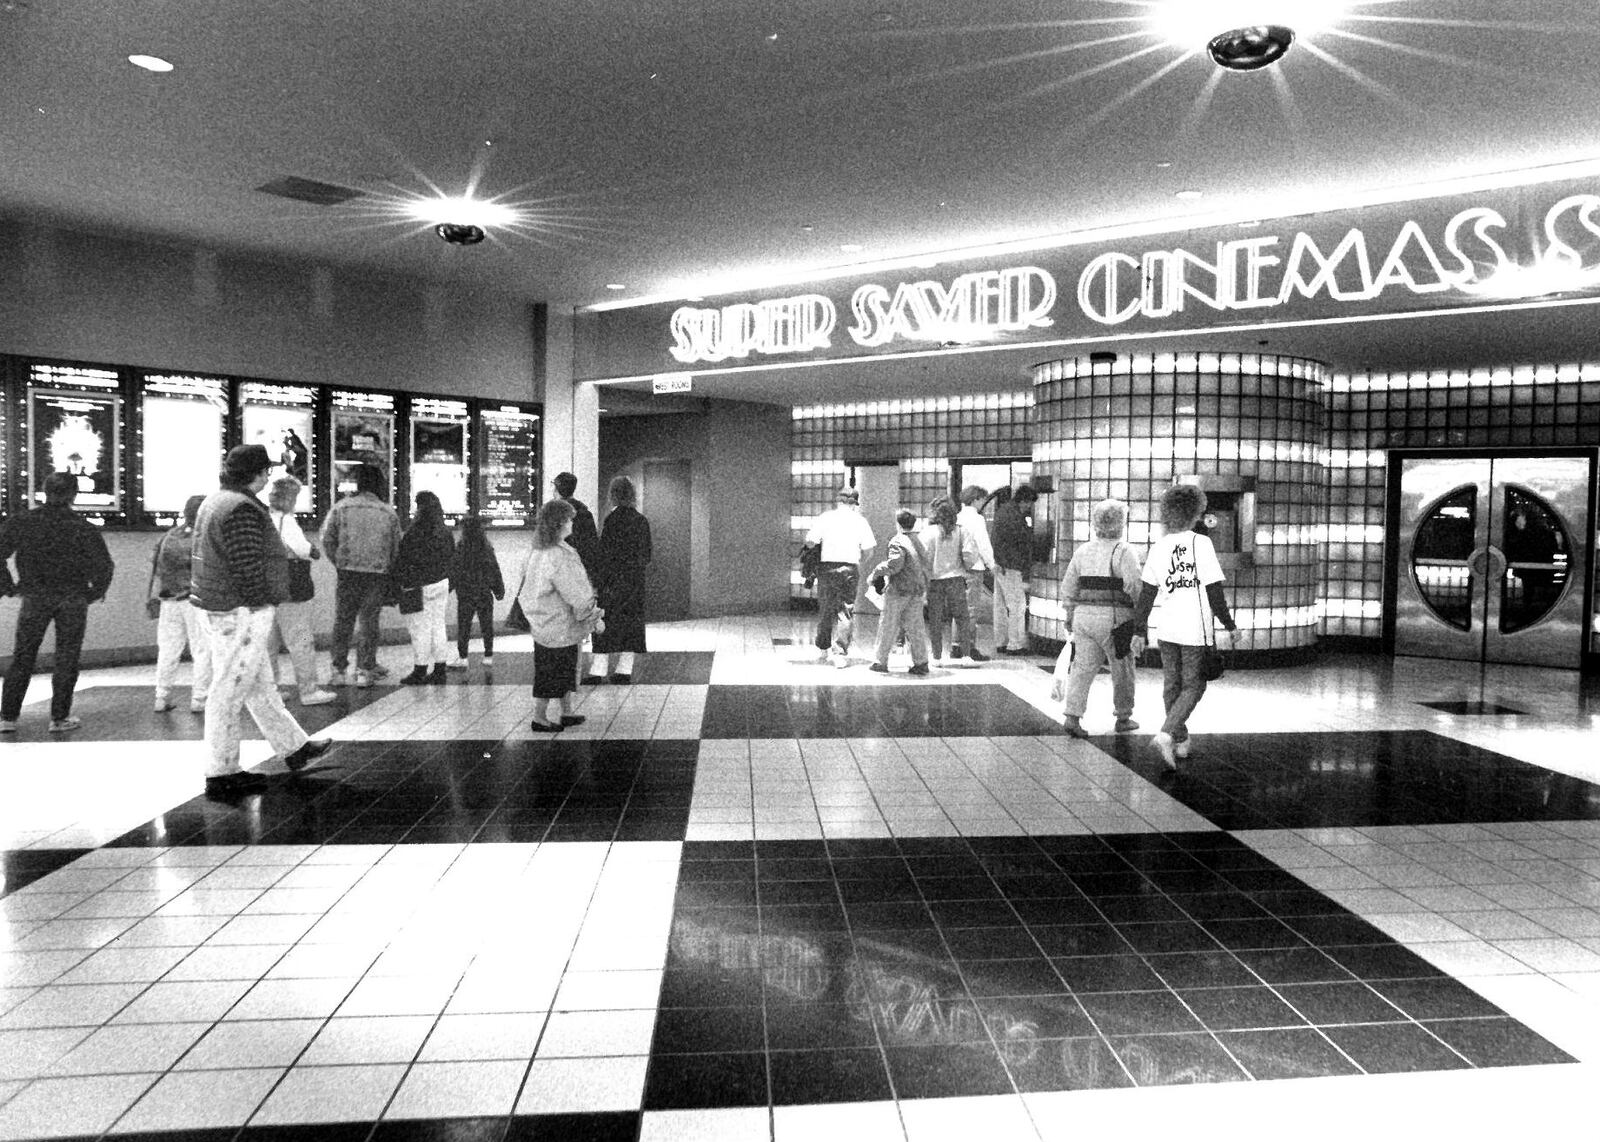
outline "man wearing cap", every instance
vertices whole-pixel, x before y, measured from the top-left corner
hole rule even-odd
[[[229,450],[220,477],[220,489],[207,497],[197,513],[193,551],[191,604],[203,611],[213,651],[213,680],[206,709],[205,738],[209,753],[205,788],[209,796],[232,796],[260,790],[268,783],[262,775],[240,769],[240,714],[245,708],[290,770],[299,770],[331,747],[331,740],[311,740],[285,707],[273,679],[267,653],[277,603],[288,599],[288,559],[266,507],[256,496],[265,486],[274,461],[262,445],[241,445]]]
[[[103,600],[112,580],[113,564],[99,531],[71,509],[79,489],[77,476],[62,471],[46,477],[43,486],[46,504],[7,520],[0,529],[0,593],[12,594],[12,580],[5,561],[16,554],[19,581],[14,591],[22,596],[15,634],[15,646],[0,698],[0,733],[14,733],[42,640],[52,622],[55,626],[55,647],[49,732],[64,733],[79,729],[82,720],[70,715],[89,603]]]
[[[817,517],[807,534],[805,542],[821,544],[818,583],[819,620],[816,635],[816,647],[830,657],[836,667],[847,667],[855,602],[859,584],[859,566],[864,554],[875,550],[877,541],[870,525],[859,511],[859,493],[854,487],[846,486],[839,489],[837,507]]]

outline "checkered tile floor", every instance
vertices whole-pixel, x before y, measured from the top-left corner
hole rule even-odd
[[[1167,775],[1141,735],[1067,738],[1037,659],[941,665],[925,680],[819,663],[802,616],[776,615],[657,626],[631,684],[582,688],[584,724],[554,737],[531,733],[527,640],[505,640],[491,674],[476,663],[441,686],[347,691],[303,720],[340,743],[315,770],[291,777],[253,741],[246,761],[277,775],[266,793],[230,803],[200,797],[200,723],[185,710],[152,713],[147,666],[86,674],[76,707],[86,729],[63,740],[39,733],[47,687],[37,683],[18,738],[0,745],[0,1138],[417,1139],[1053,1139],[1111,1130],[1258,1137],[1428,1133],[1490,1138],[1527,1130],[1526,1112],[1585,1122],[1600,1061],[1600,779],[1592,685],[1562,673],[1346,658],[1290,672],[1231,672],[1196,713],[1194,756]],[[1135,718],[1159,722],[1159,680],[1144,671]],[[1095,691],[1086,725],[1109,728],[1109,695]]]

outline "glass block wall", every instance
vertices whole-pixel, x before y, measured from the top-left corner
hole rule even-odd
[[[1328,554],[1324,583],[1324,633],[1379,637],[1382,627],[1386,474],[1389,449],[1588,447],[1600,446],[1600,364],[1551,365],[1332,376],[1325,399],[1328,407]],[[1598,609],[1589,632],[1590,650],[1600,652],[1600,613]]]
[[[1160,535],[1158,500],[1165,489],[1184,476],[1250,477],[1255,481],[1254,564],[1229,570],[1227,596],[1239,628],[1240,650],[1283,650],[1313,645],[1318,632],[1317,597],[1322,568],[1321,537],[1325,510],[1323,365],[1307,359],[1265,354],[1118,354],[1112,361],[1081,357],[1036,365],[1034,471],[1054,477],[1058,507],[1056,563],[1035,571],[1031,632],[1054,640],[1064,637],[1056,578],[1077,545],[1091,538],[1089,511],[1095,502],[1111,496],[1129,503],[1128,542],[1143,549]]]
[[[901,505],[924,514],[933,497],[950,491],[950,461],[1027,454],[1032,449],[1032,393],[1016,392],[794,408],[792,415],[791,598],[814,598],[815,592],[802,587],[797,565],[798,551],[814,517],[834,507],[836,489],[849,481],[853,464],[898,462]]]

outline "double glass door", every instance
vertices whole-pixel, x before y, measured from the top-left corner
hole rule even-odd
[[[1580,664],[1588,610],[1586,564],[1591,460],[1581,457],[1405,458],[1401,463],[1401,510],[1396,601],[1395,650],[1400,654],[1577,668]]]

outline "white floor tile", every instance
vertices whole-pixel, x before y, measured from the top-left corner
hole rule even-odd
[[[113,1134],[142,1132],[159,1133],[175,1132],[180,1130],[240,1126],[246,1123],[284,1073],[280,1068],[173,1072],[163,1075],[113,1128]]]

